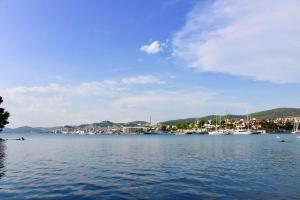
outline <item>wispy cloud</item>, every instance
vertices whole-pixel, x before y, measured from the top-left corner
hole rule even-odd
[[[140,50],[147,53],[148,54],[155,54],[160,52],[163,51],[163,47],[162,46],[159,42],[160,41],[153,41],[151,44],[147,45],[142,45],[140,48]]]
[[[146,120],[151,114],[155,121],[159,121],[171,119],[204,115],[209,114],[213,111],[221,112],[225,110],[236,112],[244,112],[246,107],[249,107],[246,103],[220,95],[212,91],[200,88],[193,88],[182,90],[174,88],[171,90],[162,88],[158,89],[135,90],[130,84],[128,85],[120,82],[108,81],[100,82],[88,82],[70,85],[65,85],[53,84],[42,86],[18,87],[8,88],[0,91],[5,101],[5,108],[11,112],[10,125],[14,127],[23,125],[38,126],[51,126],[73,124],[87,123],[105,120],[120,121],[122,122],[134,120]]]
[[[165,84],[165,82],[161,80],[154,76],[150,75],[140,75],[142,76],[131,77],[122,79],[122,82],[126,84]]]
[[[92,119],[97,120],[96,114],[93,117],[93,113],[110,113],[106,109],[106,104],[113,99],[126,92],[126,88],[122,87],[122,85],[116,85],[116,83],[112,81],[103,81],[101,82],[88,82],[72,85],[51,84],[43,86],[19,87],[8,88],[0,91],[5,100],[5,105],[11,114],[10,123],[11,126],[31,125],[34,126],[46,126],[61,125],[71,123],[75,123],[75,124],[87,122]],[[105,115],[101,115],[105,120]]]
[[[120,111],[120,115],[128,119],[137,119],[136,116],[146,117],[150,115],[157,121],[190,117],[201,116],[213,113],[225,112],[226,109],[232,112],[245,112],[245,109],[250,106],[247,103],[221,96],[214,92],[200,89],[192,90],[176,90],[172,91],[162,90],[147,91],[140,94],[131,94],[119,97],[112,102],[112,109]]]
[[[300,42],[299,38],[300,32],[300,1],[296,0],[278,1],[269,0],[253,1],[223,0],[225,1],[215,1],[209,7],[197,6],[188,14],[186,24],[175,35],[172,41],[174,51],[173,55],[186,61],[189,66],[204,71],[220,72],[234,75],[251,77],[256,80],[263,80],[278,83],[300,82],[299,76],[300,72]]]
[[[101,95],[105,94],[106,95],[110,95],[114,93],[112,92],[120,91],[121,88],[116,86],[117,84],[118,83],[113,81],[107,80],[100,82],[85,82],[81,83],[78,85],[69,85],[51,84],[44,86],[21,87],[20,87],[9,88],[3,91],[11,97],[18,99],[23,95],[30,96],[43,96],[45,97],[53,95],[59,95],[63,94],[69,96],[88,96]]]

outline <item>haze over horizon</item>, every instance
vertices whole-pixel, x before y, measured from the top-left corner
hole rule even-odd
[[[241,114],[280,107],[299,107],[300,71],[300,0],[277,1],[199,0],[186,1],[182,0],[148,1],[129,0],[125,2],[118,0],[90,1],[76,0],[72,1],[64,0],[41,1],[35,0],[22,1],[12,0],[2,0],[0,4],[0,67],[1,71],[0,94],[4,100],[3,105],[11,114],[9,127],[16,127],[25,125],[49,127],[70,124],[89,123],[106,120],[121,122],[140,120],[147,121],[150,114],[155,122],[181,118],[204,116],[211,114]]]

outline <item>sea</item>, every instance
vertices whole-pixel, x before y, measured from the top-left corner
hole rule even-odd
[[[266,199],[270,200],[279,199],[300,199],[300,139],[294,134],[237,135],[228,136],[190,135],[179,136],[171,135],[65,135],[43,134],[7,134],[1,133],[0,137],[10,139],[0,143],[0,200],[25,199],[50,200],[59,199],[65,200],[128,199],[198,199]],[[12,140],[24,136],[25,141]]]

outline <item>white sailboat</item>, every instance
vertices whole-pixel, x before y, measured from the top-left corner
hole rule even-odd
[[[250,127],[249,116],[247,113],[247,129],[239,129],[233,132],[235,133],[232,134],[237,135],[247,135],[252,134],[252,130],[251,132]]]
[[[299,126],[299,120],[296,118],[294,118],[294,126],[293,127],[292,134],[299,134],[300,133]]]
[[[231,135],[232,133],[232,131],[231,130],[223,129],[221,127],[222,121],[222,117],[220,114],[219,118],[220,116],[219,123],[220,123],[219,126],[220,127],[218,130],[218,115],[216,115],[216,119],[215,130],[213,131],[209,131],[208,134],[211,135]]]
[[[215,131],[209,131],[209,135],[217,135],[218,134],[217,127],[217,114],[216,116],[216,120],[215,127]]]
[[[234,134],[234,130],[230,129],[228,129],[226,124],[227,116],[227,111],[226,114],[224,118],[225,125],[225,129],[223,129],[223,133],[226,135],[233,135]]]
[[[248,135],[253,133],[249,130],[241,129],[237,130],[234,132],[234,135]]]
[[[208,132],[210,136],[211,135],[220,135],[224,134],[223,131],[219,130],[218,129],[218,115],[216,115],[216,122],[215,127],[215,131],[210,131]]]

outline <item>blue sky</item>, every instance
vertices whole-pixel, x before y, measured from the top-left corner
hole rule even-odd
[[[46,1],[32,0],[24,1],[0,0],[0,66],[1,72],[0,95],[4,97],[5,105],[12,115],[10,127],[23,125],[40,126],[49,126],[86,123],[107,120],[117,121],[146,120],[151,116],[156,121],[212,114],[239,113],[252,112],[277,107],[299,107],[299,97],[300,51],[300,19],[300,3],[296,0],[290,0],[283,2],[267,0],[259,1],[237,1],[233,0],[215,1],[211,0],[187,1],[183,0],[147,1],[129,0],[125,2],[120,0],[84,1],[50,0]]]

